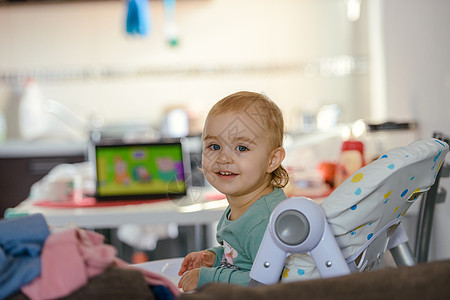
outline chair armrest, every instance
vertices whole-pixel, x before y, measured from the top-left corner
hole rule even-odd
[[[295,197],[286,199],[277,205],[271,215],[270,220],[252,268],[250,274],[251,279],[263,284],[272,284],[278,282],[288,253],[310,253],[313,258],[322,277],[330,277],[344,275],[351,273],[336,241],[330,229],[323,211],[320,205],[309,199],[304,197]]]

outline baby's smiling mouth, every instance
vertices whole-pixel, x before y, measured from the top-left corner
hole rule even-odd
[[[227,171],[218,171],[217,174],[221,176],[230,176],[237,175],[237,174]]]
[[[220,175],[229,176],[227,175],[231,175],[234,173],[229,172],[225,172],[220,171],[218,172]]]

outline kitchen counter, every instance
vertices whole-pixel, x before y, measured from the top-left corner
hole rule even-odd
[[[87,143],[83,142],[39,141],[9,140],[0,143],[0,158],[36,157],[61,156],[86,155],[87,147]]]

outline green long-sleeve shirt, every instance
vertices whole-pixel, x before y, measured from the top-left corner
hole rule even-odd
[[[279,188],[275,188],[273,192],[263,196],[253,203],[237,220],[231,221],[228,219],[230,212],[230,206],[226,209],[218,223],[216,235],[219,246],[207,250],[216,253],[216,259],[214,264],[211,268],[201,267],[199,276],[198,287],[210,282],[232,283],[247,286],[250,280],[249,274],[267,226],[269,221],[270,215],[277,204],[287,198],[283,190]]]

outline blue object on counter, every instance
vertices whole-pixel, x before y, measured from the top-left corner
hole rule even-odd
[[[32,214],[32,215],[8,219],[0,221],[0,299],[5,298],[20,290],[19,289],[41,274],[41,251],[45,241],[50,234],[48,226],[42,214]]]
[[[149,16],[149,12],[150,8],[149,4],[149,0],[128,0],[128,9],[126,23],[126,29],[127,33],[132,35],[136,34],[144,36],[148,34],[150,25]]]

